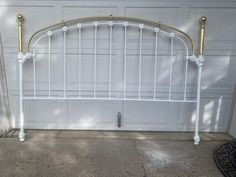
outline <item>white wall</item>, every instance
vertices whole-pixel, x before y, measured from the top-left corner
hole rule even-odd
[[[236,24],[234,23],[236,16],[236,1],[228,0],[223,1],[217,0],[195,1],[194,0],[186,1],[171,0],[166,2],[164,1],[143,0],[127,1],[60,1],[32,0],[24,1],[2,0],[0,3],[0,20],[2,24],[0,28],[3,38],[4,53],[10,98],[10,102],[12,113],[12,117],[18,127],[19,104],[18,93],[18,71],[16,55],[17,55],[17,35],[16,14],[21,13],[25,16],[25,39],[36,30],[60,21],[68,19],[87,16],[104,15],[114,15],[139,17],[159,21],[177,27],[190,34],[197,44],[199,27],[198,21],[201,16],[207,16],[206,43],[206,60],[203,73],[203,85],[200,126],[200,131],[214,131],[223,132],[227,131],[228,124],[230,120],[231,105],[236,81],[236,34]],[[117,112],[122,112],[125,118],[127,125],[124,129],[133,130],[159,130],[178,131],[193,130],[194,123],[195,105],[158,103],[154,104],[144,103],[113,102],[109,104],[105,102],[89,102],[50,101],[49,103],[45,101],[29,101],[26,105],[26,127],[31,128],[66,128],[115,129],[116,116]],[[194,89],[196,85],[193,84],[188,86]],[[80,125],[89,125],[89,127]]]
[[[10,112],[8,98],[7,87],[6,82],[6,78],[4,66],[3,54],[2,47],[1,38],[1,34],[0,36],[0,135],[1,135],[7,132],[12,127],[11,125],[12,123],[10,119]]]

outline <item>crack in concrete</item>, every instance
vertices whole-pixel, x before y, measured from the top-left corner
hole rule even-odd
[[[145,166],[144,168],[144,164],[141,158],[137,148],[135,140],[133,140],[134,148],[135,146],[135,151],[138,157],[138,159],[140,163],[143,170],[143,177],[148,177],[146,171]]]

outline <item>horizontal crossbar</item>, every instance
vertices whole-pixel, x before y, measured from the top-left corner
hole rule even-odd
[[[135,101],[156,102],[168,102],[185,103],[194,103],[198,101],[196,100],[178,100],[170,99],[172,100],[166,99],[141,99],[123,98],[114,98],[98,97],[95,98],[91,97],[59,97],[23,97],[24,100],[96,100],[117,101]]]

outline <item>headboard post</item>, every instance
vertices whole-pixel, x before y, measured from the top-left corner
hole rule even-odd
[[[204,16],[200,18],[200,42],[199,51],[199,55],[203,55],[204,50],[204,46],[205,34],[205,27],[206,19],[208,19]]]
[[[24,16],[22,14],[18,14],[17,16],[18,24],[18,52],[23,52],[23,26]]]
[[[204,16],[200,18],[200,38],[199,43],[200,41],[199,48],[199,53],[197,57],[195,57],[195,61],[198,67],[198,71],[197,88],[197,96],[196,113],[196,118],[195,129],[194,142],[195,145],[198,145],[200,141],[199,130],[199,126],[200,110],[201,92],[201,85],[202,71],[204,60],[203,51],[204,53],[204,45],[205,33],[205,29],[206,17]]]
[[[29,58],[30,57],[26,57],[23,50],[23,23],[24,19],[23,15],[19,14],[17,15],[18,25],[18,53],[19,71],[19,99],[20,105],[19,103],[20,115],[19,120],[20,128],[19,139],[20,141],[24,141],[25,140],[24,123],[24,111],[23,104],[24,106],[23,99],[23,64],[25,60]]]

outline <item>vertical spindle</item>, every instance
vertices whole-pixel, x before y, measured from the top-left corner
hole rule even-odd
[[[79,34],[78,38],[79,36],[79,42],[78,40],[79,44],[78,43],[79,51],[79,98],[81,98],[81,92],[82,86],[81,84],[82,80],[81,82],[82,74],[82,70],[81,72],[82,66],[82,55],[81,51],[82,53],[81,44],[82,41],[81,36],[81,32],[82,24],[78,23],[80,24],[77,24],[78,32],[79,30]]]
[[[96,67],[97,63],[97,32],[98,22],[94,22],[94,74],[93,78],[94,77],[93,92],[94,100],[96,97],[96,69],[97,65]]]
[[[34,46],[33,51],[33,91],[34,99],[36,96],[36,51],[34,50],[36,50]]]
[[[141,89],[142,73],[142,41],[143,31],[144,25],[142,24],[139,25],[140,33],[139,48],[139,74],[138,89],[138,98],[140,101],[141,97]]]
[[[111,98],[111,88],[112,72],[112,39],[113,33],[112,35],[113,29],[113,22],[111,21],[109,21],[109,98]]]
[[[62,28],[63,32],[63,83],[64,85],[63,88],[64,86],[63,91],[64,93],[63,94],[65,99],[66,95],[66,33],[68,28],[66,27],[68,26],[63,26],[63,30]]]
[[[127,32],[128,22],[125,22],[123,23],[124,27],[124,75],[123,73],[124,77],[123,75],[124,79],[122,80],[124,80],[123,91],[123,96],[125,100],[126,98],[126,78],[127,62]]]
[[[50,31],[47,32],[48,38],[48,93],[50,99],[51,97],[51,38],[52,32]]]
[[[187,85],[188,69],[188,58],[186,58],[185,65],[185,74],[184,87],[184,102],[186,99]]]
[[[171,41],[171,47],[170,62],[170,70],[169,85],[169,100],[171,100],[172,92],[172,82],[173,68],[173,42],[175,33],[174,35],[174,33],[170,33]]]
[[[154,71],[154,83],[153,81],[154,85],[154,88],[153,93],[154,91],[153,97],[154,101],[156,98],[156,90],[157,76],[157,43],[158,45],[157,41],[158,43],[157,39],[158,41],[158,36],[159,28],[155,28],[155,56]]]

